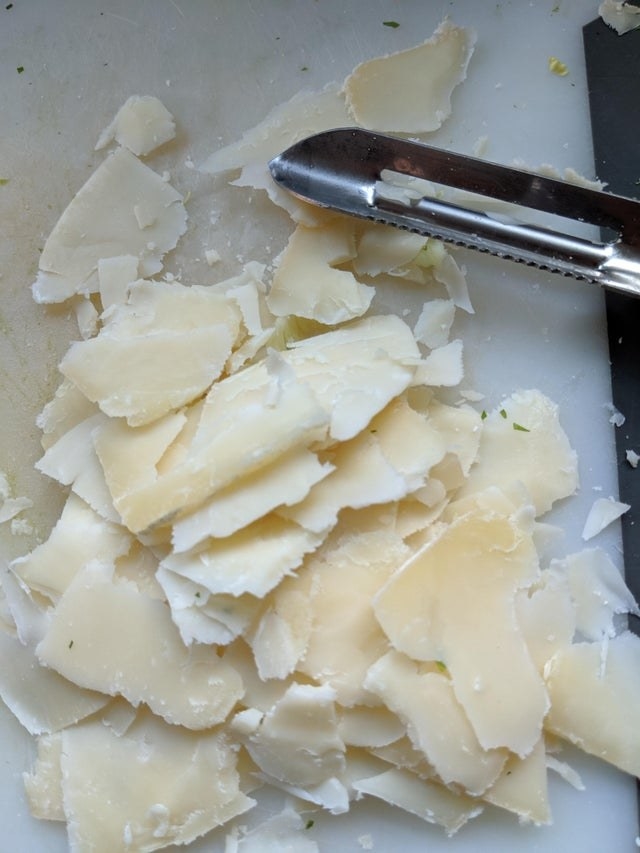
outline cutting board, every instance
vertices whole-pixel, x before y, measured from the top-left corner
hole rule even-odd
[[[358,61],[410,46],[429,36],[445,15],[477,31],[478,41],[466,83],[453,94],[453,116],[430,141],[468,154],[486,136],[486,157],[508,164],[518,157],[531,166],[547,163],[594,175],[581,28],[596,15],[596,1],[516,2],[387,0],[30,0],[0,6],[0,176],[9,179],[0,189],[0,470],[7,473],[16,494],[29,495],[36,503],[28,515],[36,530],[32,539],[1,533],[0,554],[7,560],[46,536],[61,507],[59,491],[32,472],[40,451],[34,418],[57,384],[56,365],[75,330],[67,309],[44,309],[32,303],[29,288],[37,269],[38,251],[63,208],[104,156],[92,150],[99,133],[129,94],[157,94],[177,118],[179,137],[151,165],[170,169],[179,188],[192,191],[191,209],[200,226],[172,265],[189,280],[211,283],[217,274],[202,261],[205,244],[222,252],[221,274],[234,270],[242,259],[268,260],[281,248],[288,224],[277,215],[269,235],[255,228],[252,211],[242,212],[236,193],[196,174],[192,166],[257,122],[268,109],[299,91],[342,79]],[[456,321],[467,350],[467,387],[482,391],[486,409],[517,388],[538,387],[559,403],[561,420],[580,458],[581,491],[549,517],[566,529],[562,552],[580,549],[582,524],[595,497],[617,494],[614,428],[609,421],[612,397],[603,295],[592,287],[462,251],[458,259],[467,266],[475,315]],[[377,850],[490,851],[634,851],[638,828],[634,781],[583,755],[566,752],[587,787],[580,793],[555,777],[550,781],[554,823],[550,829],[521,828],[508,815],[487,814],[450,839],[418,820],[375,803],[361,803],[349,816],[316,819],[312,834],[324,851],[359,851],[367,834]],[[21,788],[21,774],[34,758],[33,743],[1,707],[0,849],[18,853],[60,853],[66,849],[64,828],[31,820]],[[419,304],[419,294],[400,289],[382,295],[379,307],[402,312]],[[620,531],[615,526],[597,540],[621,566]],[[547,70],[550,55],[567,63],[569,74],[561,78]],[[279,804],[266,803],[245,821],[250,824]],[[196,851],[224,849],[207,840],[193,846]],[[260,211],[264,202],[256,196],[253,209]],[[234,209],[232,221],[219,214]]]

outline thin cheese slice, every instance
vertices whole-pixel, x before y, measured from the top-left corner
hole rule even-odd
[[[205,647],[189,651],[183,644],[164,603],[140,593],[130,582],[114,583],[108,570],[98,564],[90,565],[76,576],[62,597],[53,615],[50,627],[36,650],[40,661],[74,683],[112,695],[122,695],[135,706],[144,701],[156,713],[170,722],[195,729],[211,727],[224,720],[234,704],[242,695],[242,685],[238,674]]]
[[[108,697],[90,690],[86,690],[71,684],[57,673],[40,665],[31,646],[24,645],[17,639],[0,630],[0,697],[27,731],[34,735],[55,732],[93,714],[107,704]]]
[[[406,563],[389,581],[376,597],[375,610],[378,620],[395,648],[418,661],[443,661],[451,675],[454,690],[468,717],[482,746],[486,749],[505,747],[522,756],[527,755],[539,739],[548,700],[542,679],[535,668],[516,620],[515,609],[515,592],[535,580],[538,569],[537,556],[530,535],[512,516],[478,506],[456,518]]]
[[[139,278],[138,271],[138,258],[132,255],[126,255],[119,257],[101,258],[98,262],[98,275],[100,299],[105,312],[114,305],[123,304],[126,300],[129,286]]]
[[[577,643],[559,651],[549,663],[545,677],[552,705],[544,725],[547,730],[576,744],[584,751],[593,754],[635,776],[640,776],[640,740],[638,736],[638,720],[640,716],[640,684],[637,674],[640,669],[640,638],[626,631],[603,643]]]
[[[516,597],[516,609],[517,617],[530,653],[541,675],[547,663],[555,653],[571,644],[576,628],[576,613],[567,579],[561,573],[551,570],[544,570],[534,587],[519,591]]]
[[[332,214],[297,199],[274,182],[267,167],[268,161],[288,146],[305,137],[330,128],[347,126],[351,121],[338,85],[326,86],[321,92],[301,91],[288,101],[275,107],[259,124],[245,133],[240,140],[222,148],[210,155],[201,167],[202,171],[214,174],[223,171],[242,169],[240,176],[232,184],[242,186],[265,190],[273,203],[285,209],[296,222],[311,226],[325,222]]]
[[[566,567],[568,584],[576,609],[577,628],[586,639],[598,640],[606,635],[613,637],[615,633],[614,617],[618,614],[632,613],[637,616],[640,612],[633,595],[626,585],[623,576],[603,549],[586,549],[581,552],[567,556],[563,562]]]
[[[36,469],[64,485],[70,485],[74,493],[106,520],[120,524],[121,518],[113,504],[113,500],[106,482],[103,470],[95,450],[93,441],[95,432],[107,423],[107,418],[102,412],[98,412],[77,423],[47,448],[43,456],[35,465]]]
[[[476,799],[450,791],[441,784],[420,778],[409,771],[393,768],[373,777],[356,781],[353,786],[361,794],[375,797],[417,816],[429,823],[443,826],[448,835],[453,835],[468,821],[482,813],[483,807]]]
[[[333,470],[329,463],[321,463],[316,455],[303,448],[294,450],[270,464],[222,490],[195,510],[174,523],[172,530],[172,544],[175,553],[185,552],[209,537],[224,537],[232,534],[282,505],[289,506],[303,500],[314,485],[326,477]]]
[[[301,563],[305,554],[317,548],[323,537],[305,529],[292,522],[270,515],[260,519],[230,536],[220,539],[212,539],[199,551],[170,555],[161,562],[162,566],[201,585],[214,594],[222,593],[236,596],[248,593],[260,598],[264,596],[280,582],[284,576],[294,571]]]
[[[30,811],[33,816],[40,819],[66,821],[63,804],[62,775],[61,770],[62,734],[58,732],[51,735],[41,735],[37,741],[37,756],[31,771],[23,774],[23,781]]]
[[[82,390],[85,395],[111,417],[125,417],[133,427],[146,424],[191,402],[205,392],[222,371],[238,334],[240,320],[239,311],[224,297],[203,287],[141,281],[131,284],[126,304],[112,306],[98,335],[92,339],[72,344],[60,365],[61,372]]]
[[[244,741],[249,754],[266,775],[287,784],[304,787],[314,787],[338,775],[343,771],[345,746],[338,733],[338,723],[335,711],[335,694],[329,687],[293,683],[283,696],[260,720],[256,728]],[[299,743],[304,743],[304,749],[299,748]]]
[[[46,404],[36,420],[36,424],[42,432],[41,441],[42,446],[45,451],[72,428],[98,411],[97,407],[87,399],[77,387],[68,380],[63,379],[52,398]]]
[[[336,324],[351,320],[364,314],[370,306],[374,293],[374,289],[357,281],[351,271],[335,268],[354,257],[355,253],[354,225],[339,220],[322,227],[312,229],[299,225],[290,238],[286,248],[279,259],[268,299],[269,309],[277,316],[295,315],[327,324]]]
[[[311,630],[305,655],[296,668],[301,672],[333,688],[341,705],[351,707],[360,704],[376,704],[376,700],[363,683],[368,668],[387,650],[387,641],[373,613],[372,599],[409,553],[407,546],[391,531],[383,528],[357,536],[348,534],[322,553],[309,557],[303,571],[312,583],[308,606],[311,612]]]
[[[95,147],[97,151],[115,140],[137,155],[145,155],[175,137],[175,123],[173,117],[158,98],[151,96],[141,96],[135,95],[128,98],[118,111],[113,120],[101,133]]]
[[[198,430],[183,460],[167,471],[158,474],[155,468],[149,469],[146,481],[140,486],[114,498],[114,504],[131,530],[142,531],[152,525],[169,520],[179,513],[193,509],[216,492],[245,475],[257,470],[296,448],[306,446],[325,431],[328,417],[307,385],[296,382],[285,383],[276,405],[271,398],[269,385],[261,382],[243,394],[242,384],[236,381],[237,376],[244,376],[251,368],[213,385],[211,394],[204,407]],[[224,398],[219,410],[213,402],[220,397]],[[226,399],[224,393],[230,386],[233,390]]]
[[[538,515],[548,511],[554,502],[575,493],[578,483],[577,459],[559,422],[558,407],[538,390],[519,391],[505,399],[500,406],[488,414],[483,424],[478,460],[461,492],[467,495],[491,486],[506,488],[515,481],[519,481],[526,486]]]
[[[63,732],[61,762],[64,804],[71,849],[108,853],[118,850],[155,850],[174,844],[186,844],[251,808],[256,802],[240,792],[236,753],[223,734],[216,730],[200,734],[190,733],[145,715],[122,737],[117,736],[99,720]]]
[[[388,708],[399,716],[406,724],[408,734],[414,746],[422,751],[440,779],[447,785],[459,785],[471,795],[480,795],[495,782],[504,767],[508,754],[506,750],[485,750],[481,747],[461,705],[456,699],[449,677],[439,672],[421,673],[416,663],[400,653],[392,651],[385,655],[370,668],[365,679],[365,687],[380,697]]]
[[[33,296],[38,303],[62,302],[76,293],[97,292],[99,288],[97,270],[99,259],[127,255],[137,256],[141,275],[151,275],[160,271],[162,257],[174,247],[186,228],[186,213],[181,197],[171,186],[128,151],[121,147],[102,163],[70,203],[46,241],[40,260],[40,270],[33,286]],[[153,223],[141,229],[133,208],[142,197],[156,217]]]
[[[534,823],[538,825],[546,825],[552,822],[548,796],[547,763],[544,740],[541,738],[529,755],[523,759],[513,755],[508,759],[501,775],[491,788],[483,794],[483,799],[492,804],[516,814],[522,823]]]
[[[465,79],[467,66],[473,51],[475,35],[446,21],[440,25],[431,38],[417,47],[365,62],[355,68],[345,81],[344,90],[350,111],[357,122],[370,129],[406,133],[422,133],[438,129],[451,112],[451,95],[455,87]]]
[[[13,570],[32,588],[56,600],[65,590],[77,572],[93,558],[114,564],[117,558],[128,552],[131,546],[131,537],[125,529],[104,519],[74,494],[70,493],[61,515],[47,540],[26,556],[16,559],[12,564]]]

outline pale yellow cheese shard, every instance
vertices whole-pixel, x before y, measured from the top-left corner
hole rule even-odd
[[[328,457],[334,469],[330,475],[313,488],[305,499],[298,504],[280,509],[279,514],[318,534],[331,529],[337,522],[340,511],[347,507],[357,508],[394,501],[408,494],[411,488],[407,479],[391,465],[382,450],[375,434],[366,431],[350,441],[342,443]]]
[[[316,786],[340,774],[344,767],[345,746],[338,732],[338,723],[335,707],[335,693],[327,686],[293,683],[268,712],[262,716],[255,730],[244,739],[245,746],[255,762],[267,776],[286,784],[305,787]]]
[[[178,629],[183,643],[187,646],[197,643],[220,646],[225,646],[247,630],[255,620],[260,609],[260,601],[251,595],[234,596],[227,594],[211,594],[205,587],[169,570],[160,565],[154,575],[171,609],[171,618]]]
[[[186,844],[251,808],[256,803],[240,791],[236,752],[223,733],[217,730],[196,734],[145,715],[121,738],[98,720],[66,730],[62,737],[62,767],[64,807],[67,818],[71,849],[108,853],[118,850],[155,850],[175,844]]]
[[[121,523],[120,515],[113,505],[113,500],[106,482],[103,470],[95,450],[93,441],[95,432],[107,422],[106,416],[100,411],[81,421],[65,432],[52,444],[46,450],[43,456],[35,465],[36,469],[64,485],[70,485],[74,493],[83,500],[104,518],[115,523]]]
[[[375,415],[409,386],[421,354],[407,324],[394,315],[373,315],[353,322],[339,329],[292,344],[286,358],[300,380],[310,383],[331,415],[330,437],[343,441],[353,437],[364,428]]]
[[[308,603],[311,612],[312,626],[305,655],[296,668],[301,672],[333,688],[341,705],[349,707],[359,704],[376,704],[375,697],[364,687],[364,677],[369,667],[386,651],[388,644],[373,612],[372,599],[394,571],[407,557],[409,550],[399,537],[390,530],[383,528],[351,537],[347,534],[330,548],[308,558],[303,571],[313,580]]]
[[[640,717],[640,683],[638,679],[640,668],[640,638],[626,631],[602,643],[577,643],[558,651],[547,666],[546,679],[551,705],[545,724],[547,730],[574,743],[586,752],[595,755],[633,775],[640,776],[640,740],[638,736],[638,721]]]
[[[152,275],[160,270],[162,257],[174,247],[186,228],[186,212],[179,193],[126,149],[120,148],[102,163],[69,204],[48,238],[40,257],[40,270],[32,289],[35,300],[43,303],[60,302],[79,292],[96,292],[99,288],[97,268],[99,259],[127,255],[137,256],[141,275]],[[157,212],[155,223],[141,230],[133,209],[140,197]]]
[[[505,747],[522,756],[527,755],[539,738],[548,701],[543,682],[534,665],[517,622],[514,601],[517,590],[532,583],[538,572],[537,556],[529,533],[512,515],[478,505],[457,517],[402,566],[375,598],[375,614],[393,646],[418,661],[442,661],[450,673],[456,697],[464,708],[481,745],[486,749]]]
[[[326,428],[328,417],[308,386],[297,382],[285,383],[276,405],[271,402],[268,383],[258,382],[256,387],[243,388],[240,379],[252,369],[248,368],[243,372],[216,383],[204,407],[198,430],[181,462],[163,473],[150,468],[143,484],[114,499],[115,506],[131,530],[140,531],[194,508],[222,488],[260,468],[295,448],[307,446]],[[222,398],[220,408],[214,403],[218,398]]]
[[[517,814],[522,824],[531,822],[537,825],[546,825],[552,823],[548,794],[547,771],[547,761],[544,740],[541,738],[529,755],[522,759],[514,755],[510,756],[499,778],[483,795],[483,799],[498,807]]]
[[[258,673],[263,680],[285,678],[293,672],[306,651],[312,626],[312,618],[307,596],[298,588],[282,582],[274,592],[270,599],[270,604],[262,614],[256,627],[251,633],[250,640]]]
[[[267,165],[269,160],[300,139],[330,128],[347,126],[351,121],[338,85],[329,85],[319,92],[302,91],[293,96],[290,100],[276,107],[257,125],[244,133],[241,139],[214,152],[207,158],[201,167],[202,171],[214,174],[223,171],[241,169],[241,175],[232,184],[265,190],[273,203],[285,209],[295,221],[309,225],[321,224],[331,215],[319,208],[301,201],[277,185],[272,179]]]
[[[455,340],[432,350],[418,367],[413,380],[413,384],[422,384],[435,387],[451,387],[457,385],[462,381],[464,373],[463,364],[463,344],[461,340]]]
[[[97,407],[69,380],[63,379],[51,399],[46,404],[36,420],[36,424],[42,432],[41,438],[42,450],[46,450],[73,427],[97,412]]]
[[[127,530],[104,519],[72,492],[67,499],[60,517],[47,540],[27,555],[13,561],[12,568],[29,586],[55,600],[63,593],[77,572],[93,558],[114,564],[117,558],[128,552],[132,543],[131,537]]]
[[[469,494],[492,486],[507,487],[515,481],[525,484],[538,515],[548,511],[554,502],[574,493],[578,485],[577,459],[559,422],[558,407],[538,390],[518,391],[505,399],[499,407],[488,414],[483,423],[482,434],[477,462],[460,494]]]
[[[55,732],[95,713],[107,704],[108,696],[71,684],[57,673],[40,665],[31,645],[24,645],[19,639],[0,630],[0,697],[26,730],[33,735]]]
[[[634,29],[640,27],[640,7],[636,4],[625,2],[621,2],[621,0],[603,0],[598,9],[598,13],[604,22],[618,33],[618,35],[622,35]]]
[[[38,658],[44,664],[78,685],[100,691],[105,694],[123,696],[134,705],[144,703],[169,722],[195,729],[211,727],[224,720],[234,704],[242,696],[242,685],[238,674],[204,646],[190,651],[183,644],[166,605],[141,593],[130,583],[113,581],[108,570],[94,562],[76,576],[58,603],[49,628],[37,649]]]
[[[329,463],[321,463],[316,455],[304,448],[293,451],[223,489],[192,512],[177,520],[172,527],[172,544],[175,553],[181,553],[192,548],[210,537],[223,537],[231,535],[281,505],[289,506],[303,500],[314,485],[326,477],[333,469]]]
[[[341,717],[339,723],[339,733],[348,747],[375,747],[379,748],[393,743],[404,735],[405,728],[401,720],[394,714],[384,707],[353,706],[355,707],[342,709]]]
[[[438,129],[451,112],[451,95],[456,86],[465,79],[467,66],[473,51],[475,36],[467,30],[456,26],[446,20],[440,25],[431,38],[416,47],[365,62],[357,66],[345,81],[344,90],[350,112],[358,123],[373,130],[407,133],[421,133]]]
[[[86,341],[73,343],[60,365],[61,372],[77,385],[89,399],[97,403],[104,412],[112,417],[125,417],[132,426],[144,425],[191,402],[207,390],[213,381],[221,373],[232,346],[232,340],[227,327],[219,325],[181,332],[159,330],[148,336],[120,339],[105,333]]]
[[[586,639],[597,640],[606,635],[611,636],[615,634],[614,617],[618,614],[632,613],[636,615],[640,614],[638,606],[621,573],[616,567],[609,556],[601,549],[587,549],[583,551],[569,555],[559,565],[565,568],[569,588],[575,605],[577,629]]]
[[[261,598],[277,585],[285,575],[292,573],[301,563],[305,554],[316,549],[323,537],[296,524],[273,515],[268,515],[227,537],[209,540],[200,550],[167,556],[160,564],[171,571],[200,584],[214,594],[221,593],[237,596],[247,593]]]
[[[630,509],[630,505],[623,502],[617,501],[612,498],[598,498],[594,502],[590,509],[586,519],[582,533],[583,540],[587,541],[593,538],[618,519]]]
[[[169,414],[148,425],[136,428],[131,427],[122,419],[102,419],[92,435],[95,448],[112,500],[116,506],[121,499],[143,487],[154,483],[158,477],[157,466],[170,445],[177,438],[187,421],[186,415],[182,412]]]
[[[110,144],[114,139],[137,155],[145,155],[175,137],[175,123],[173,117],[159,99],[153,96],[145,96],[133,95],[121,106],[113,120],[101,133],[95,147],[98,150]]]
[[[298,225],[278,261],[268,299],[269,308],[275,316],[293,315],[315,320],[325,324],[341,323],[363,315],[370,306],[374,293],[374,289],[357,281],[352,272],[336,268],[355,257],[354,224],[340,220],[315,229]]]
[[[225,853],[292,853],[320,853],[318,843],[311,837],[302,814],[298,813],[291,805],[286,805],[283,811],[268,818],[253,829],[247,832],[242,828],[239,835],[237,826],[233,828],[231,833],[226,836],[225,843]]]
[[[428,240],[425,236],[412,233],[390,226],[374,223],[367,223],[361,231],[357,243],[357,254],[353,260],[353,267],[358,274],[375,277],[384,272],[397,275],[405,275],[404,267],[414,260]]]
[[[403,397],[394,400],[370,422],[369,427],[349,442],[344,442],[326,455],[335,469],[326,479],[312,488],[308,496],[299,504],[279,511],[281,515],[296,521],[311,530],[321,531],[336,525],[340,511],[347,507],[358,508],[399,500],[424,485],[430,469],[441,460],[444,454],[443,441],[428,419],[411,408]]]
[[[37,740],[37,756],[30,772],[24,772],[23,781],[31,815],[40,819],[62,821],[66,820],[63,803],[62,776],[61,770],[62,736],[61,731],[50,735],[41,735]]]
[[[566,647],[572,642],[576,628],[576,614],[567,579],[557,572],[550,570],[544,570],[536,584],[532,588],[520,590],[516,597],[516,611],[518,620],[531,656],[541,674],[550,658],[558,651]]]
[[[354,788],[361,794],[375,797],[417,816],[429,823],[443,826],[448,835],[452,835],[471,819],[482,813],[483,807],[476,799],[460,794],[456,794],[437,782],[422,779],[408,770],[394,768],[372,777],[354,782]]]
[[[429,762],[422,751],[415,747],[408,735],[404,734],[390,744],[383,746],[375,746],[370,748],[371,754],[388,764],[399,769],[409,770],[422,779],[436,779],[435,770]],[[382,770],[389,770],[386,766]]]
[[[97,267],[100,297],[104,311],[115,305],[123,304],[126,300],[129,286],[138,279],[138,257],[131,255],[99,259]]]
[[[417,340],[432,349],[441,347],[448,343],[449,335],[455,314],[455,305],[452,300],[438,299],[433,299],[424,303],[419,317],[414,328],[414,334]]]
[[[438,672],[421,673],[416,663],[398,652],[391,651],[377,661],[368,671],[365,680],[365,687],[383,700],[386,706],[405,722],[408,734],[414,746],[423,752],[440,779],[447,785],[458,785],[471,795],[478,796],[494,783],[501,772],[508,757],[507,751],[494,749],[486,750],[481,747],[461,705],[456,698],[448,675]]]
[[[222,296],[202,287],[141,281],[130,285],[127,303],[111,306],[99,335],[89,340],[73,343],[60,363],[60,370],[110,417],[125,417],[133,427],[146,424],[191,402],[205,392],[222,371],[238,334],[240,319],[238,310]]]

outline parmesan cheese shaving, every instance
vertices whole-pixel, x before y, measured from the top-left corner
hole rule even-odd
[[[345,81],[344,90],[348,106],[353,117],[367,129],[408,133],[422,133],[438,129],[451,112],[451,92],[466,77],[466,70],[474,48],[475,37],[468,31],[445,21],[436,31],[432,37],[417,47],[365,62],[355,68]],[[415,104],[421,104],[417,111]]]
[[[120,108],[111,124],[102,131],[96,144],[96,150],[103,148],[115,140],[137,155],[145,155],[175,137],[175,123],[172,116],[159,99],[152,96],[131,96]]]

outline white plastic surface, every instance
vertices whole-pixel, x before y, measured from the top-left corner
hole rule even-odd
[[[240,259],[268,259],[279,252],[288,225],[281,216],[268,236],[254,225],[253,213],[267,208],[257,193],[248,211],[238,209],[243,196],[195,173],[190,166],[255,123],[273,106],[304,87],[315,88],[342,78],[360,60],[412,45],[429,36],[445,15],[478,31],[478,41],[466,83],[453,94],[453,116],[430,141],[469,153],[480,137],[487,136],[486,158],[508,163],[519,157],[531,166],[547,163],[593,175],[581,27],[598,14],[595,0],[489,2],[480,0],[114,0],[18,0],[0,7],[0,177],[9,179],[0,189],[0,467],[8,475],[16,495],[30,495],[37,505],[27,514],[42,539],[58,513],[61,499],[58,490],[32,472],[40,445],[34,418],[57,384],[56,365],[75,330],[66,309],[45,309],[32,303],[29,287],[37,269],[38,251],[64,206],[105,154],[92,152],[97,137],[129,94],[157,94],[178,120],[178,138],[149,161],[157,169],[169,168],[179,190],[191,189],[190,214],[202,224],[170,267],[203,284],[237,268]],[[459,252],[467,268],[475,316],[455,321],[466,342],[466,386],[485,392],[484,409],[517,388],[538,387],[559,403],[562,421],[580,457],[581,491],[553,514],[566,530],[565,551],[581,548],[580,531],[595,497],[616,495],[608,358],[602,295],[592,287],[493,259]],[[439,830],[373,801],[358,804],[350,815],[335,818],[314,815],[313,837],[331,853],[359,851],[369,834],[375,851],[563,851],[634,851],[638,828],[634,782],[594,760],[576,755],[573,763],[588,788],[580,793],[554,777],[551,792],[555,823],[551,828],[518,827],[516,819],[490,811],[449,840]],[[2,707],[0,711],[0,850],[15,853],[60,853],[67,849],[63,828],[30,819],[19,779],[35,755],[32,741]],[[380,295],[379,304],[401,313],[421,305],[417,289],[399,286]],[[9,558],[27,549],[32,541],[0,531],[0,555]],[[598,538],[621,564],[616,529]],[[550,55],[565,61],[570,73],[562,78],[547,70]],[[194,845],[196,851],[224,849],[219,835]],[[204,252],[210,248],[221,252],[222,263],[209,268]],[[252,823],[264,813],[262,808],[242,822]],[[236,212],[225,220],[227,204]],[[382,24],[395,19],[397,29]]]

